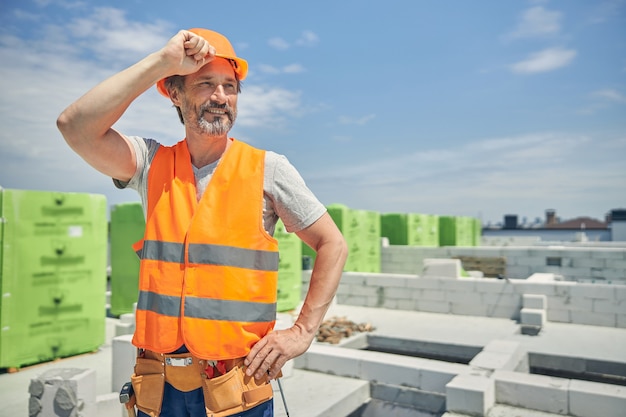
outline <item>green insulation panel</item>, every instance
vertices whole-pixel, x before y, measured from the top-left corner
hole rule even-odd
[[[382,236],[387,237],[391,245],[403,245],[414,246],[435,247],[439,246],[439,218],[435,215],[412,213],[389,213],[381,215],[381,232]]]
[[[353,228],[347,235],[346,241],[348,242],[349,254],[345,270],[355,272],[369,272],[376,273],[381,271],[381,238],[380,213],[372,211],[362,210],[352,210],[349,212]]]
[[[440,216],[439,222],[440,234],[440,246],[475,246],[475,227],[473,218],[462,216]]]
[[[1,227],[0,250],[0,287],[2,298],[0,309],[0,368],[18,368],[25,365],[95,350],[104,342],[107,239],[106,199],[103,195],[90,194],[0,189],[0,207]]]
[[[360,239],[361,233],[361,218],[360,214],[344,205],[336,204],[327,206],[328,212],[343,235],[348,248],[348,257],[344,267],[344,271],[358,271],[360,263],[362,263],[365,251],[365,244]]]
[[[482,222],[478,219],[473,219],[474,223],[473,222],[474,226],[473,242],[473,246],[480,246],[482,241]]]
[[[372,211],[362,210],[353,210],[344,205],[338,204],[333,204],[326,207],[329,214],[341,232],[347,244],[349,253],[345,264],[344,271],[358,272],[380,272],[381,268],[381,236],[380,213]],[[315,260],[315,252],[306,245],[302,243],[303,254]]]
[[[278,220],[275,230],[274,235],[278,242],[279,248],[278,294],[277,295],[277,311],[281,312],[288,311],[295,309],[301,301],[302,279],[302,242],[296,234],[287,232],[281,220]]]
[[[142,239],[145,231],[145,221],[141,203],[135,202],[115,205],[111,208],[110,217],[110,257],[111,269],[110,284],[111,288],[110,313],[115,316],[133,312],[133,304],[137,301],[138,293],[139,258],[131,245]]]

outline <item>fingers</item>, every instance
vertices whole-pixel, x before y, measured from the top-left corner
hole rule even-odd
[[[215,56],[216,51],[214,47],[210,45],[208,41],[201,37],[191,32],[186,32],[189,34],[189,38],[184,42],[185,54],[190,57],[191,57],[196,61],[201,61],[205,59],[210,60]]]
[[[270,341],[268,336],[267,336],[254,345],[244,362],[247,367],[246,374],[251,377],[253,374],[256,379],[260,379],[266,374],[268,374],[270,379],[274,379],[288,358],[281,353],[275,341]]]

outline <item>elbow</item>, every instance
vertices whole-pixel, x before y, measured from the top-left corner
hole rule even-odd
[[[76,119],[72,115],[72,111],[68,108],[61,113],[56,120],[56,124],[57,128],[62,135],[68,145],[74,150],[79,144],[80,138],[77,128],[77,123]]]
[[[57,118],[56,123],[58,130],[65,136],[70,133],[74,123],[73,122],[69,109],[65,109]]]
[[[349,253],[348,245],[344,237],[340,234],[337,244],[337,252],[340,258],[340,260],[344,265],[346,261]]]
[[[66,140],[69,134],[71,125],[71,121],[70,118],[67,113],[67,110],[66,110],[60,114],[56,121],[56,125],[58,130],[59,130]]]

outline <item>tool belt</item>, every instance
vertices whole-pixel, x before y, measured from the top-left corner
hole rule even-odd
[[[260,381],[245,374],[244,358],[240,358],[222,361],[217,364],[213,361],[209,361],[198,358],[189,353],[175,354],[162,354],[146,350],[138,356],[131,379],[136,399],[137,408],[152,417],[158,417],[161,410],[165,381],[180,391],[186,392],[202,388],[204,396],[207,417],[222,417],[248,410],[272,398],[274,393],[266,375]]]

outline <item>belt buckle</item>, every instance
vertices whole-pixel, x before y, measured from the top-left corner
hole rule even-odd
[[[192,365],[192,357],[177,358],[167,357],[166,356],[165,361],[166,365],[170,366],[183,367],[187,366]]]

